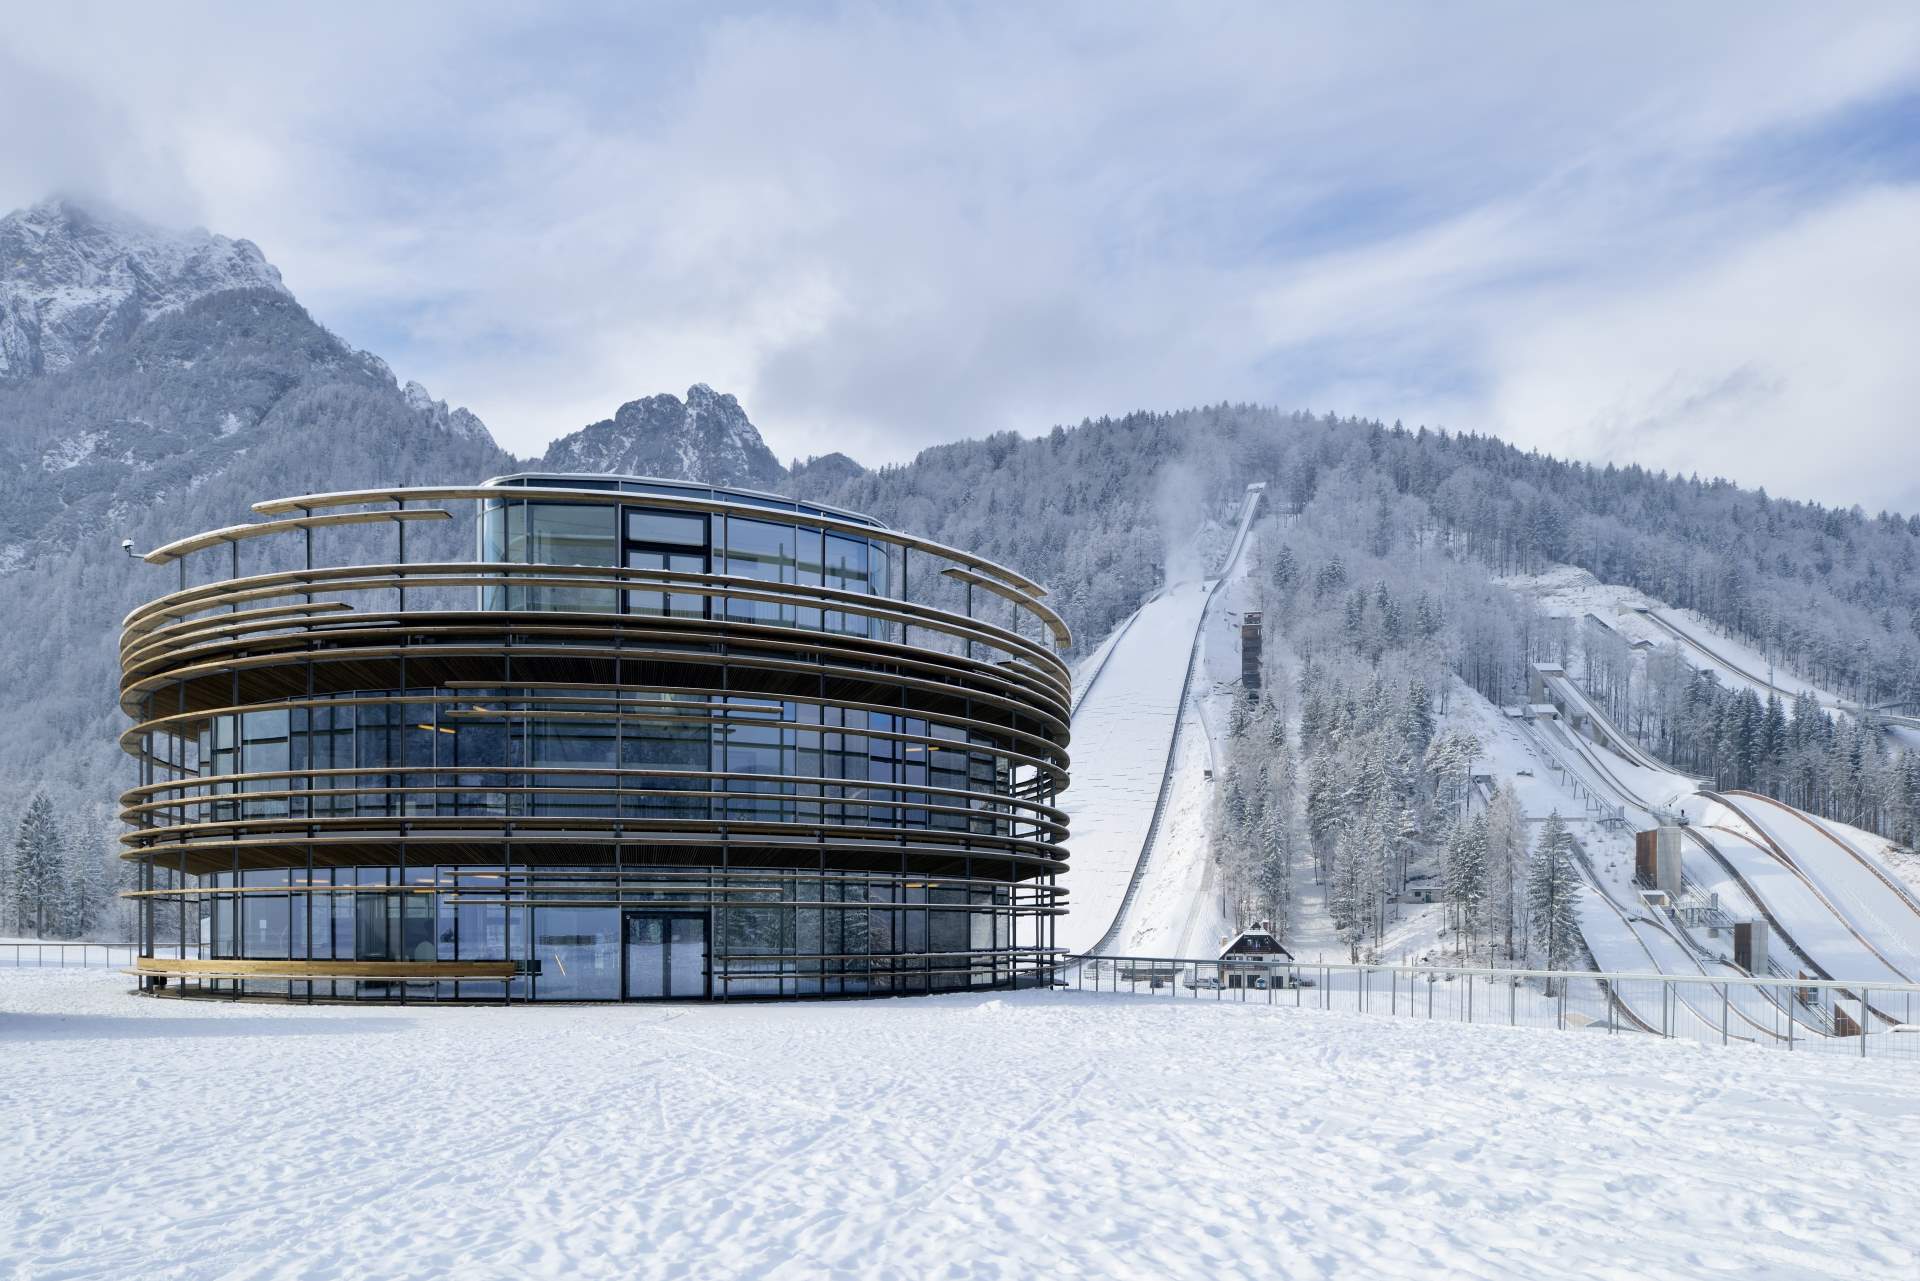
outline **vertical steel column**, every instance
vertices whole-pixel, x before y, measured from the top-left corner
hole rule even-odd
[[[404,567],[406,563],[405,534],[407,522],[402,518],[395,521],[397,542],[397,564]],[[400,572],[400,584],[397,590],[399,611],[404,613],[407,607],[406,600],[405,574],[403,567]],[[405,511],[405,498],[396,499],[396,511]]]

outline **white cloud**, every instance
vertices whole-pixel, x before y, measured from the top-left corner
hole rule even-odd
[[[60,185],[100,191],[153,217],[196,221],[259,241],[318,317],[484,417],[503,440],[526,452],[635,396],[704,381],[737,392],[783,456],[841,448],[874,462],[956,435],[1153,407],[1243,398],[1500,431],[1561,451],[1725,470],[1793,492],[1920,504],[1846,467],[1796,477],[1763,450],[1712,448],[1735,424],[1784,439],[1800,415],[1844,408],[1846,435],[1825,452],[1851,464],[1895,448],[1914,399],[1891,341],[1914,312],[1859,237],[1914,258],[1887,208],[1906,196],[1876,157],[1782,145],[1915,85],[1920,15],[1905,7],[1834,12],[1746,5],[1596,11],[1108,6],[1037,9],[914,8],[572,10],[561,28],[541,8],[397,6],[274,11],[62,7],[23,14],[0,39],[0,109],[46,121],[0,161],[0,202],[18,205]],[[1741,302],[1755,288],[1806,319],[1795,326]]]
[[[1920,186],[1854,193],[1773,233],[1740,244],[1666,280],[1571,296],[1548,292],[1503,316],[1488,342],[1488,428],[1520,443],[1602,460],[1737,477],[1772,491],[1845,505],[1920,510],[1920,368],[1913,358],[1913,334],[1920,289]]]

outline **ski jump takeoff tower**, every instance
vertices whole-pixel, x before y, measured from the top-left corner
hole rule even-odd
[[[843,511],[742,490],[626,477],[528,474],[461,488],[389,489],[303,496],[255,505],[265,519],[176,541],[144,557],[179,569],[178,586],[126,618],[120,696],[140,781],[124,798],[127,856],[137,867],[142,946],[135,972],[147,992],[298,999],[539,1001],[793,997],[1020,985],[1050,975],[1068,823],[1056,800],[1067,781],[1070,678],[1054,651],[1071,640],[1040,587],[1014,571]],[[408,561],[406,535],[460,515],[476,525],[476,560]],[[315,535],[356,551],[346,564],[315,560]]]

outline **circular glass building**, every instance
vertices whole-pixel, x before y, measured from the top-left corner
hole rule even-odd
[[[817,996],[1017,985],[1049,973],[1064,854],[1070,676],[1053,651],[1070,639],[1040,587],[1011,570],[843,511],[742,490],[616,476],[522,475],[459,488],[405,488],[312,495],[256,504],[261,520],[179,540],[144,557],[178,569],[176,587],[128,615],[121,643],[124,738],[141,776],[124,800],[143,928],[139,980],[148,992],[369,1000],[623,1000]],[[419,549],[463,515],[477,528],[478,559],[429,559]],[[349,547],[347,557],[316,556],[316,537]]]

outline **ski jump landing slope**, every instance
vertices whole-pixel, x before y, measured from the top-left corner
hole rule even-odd
[[[1107,656],[1073,717],[1072,781],[1062,801],[1070,817],[1069,865],[1059,882],[1068,889],[1068,913],[1058,925],[1057,943],[1078,954],[1098,940],[1115,918],[1149,829],[1170,745],[1178,724],[1188,656],[1208,598],[1205,584],[1191,581],[1171,587],[1140,608]]]
[[[1920,975],[1920,907],[1872,857],[1813,817],[1759,794],[1735,791],[1714,797],[1761,837],[1759,844],[1780,850],[1788,872],[1804,882],[1809,892],[1847,924],[1848,934],[1907,982]],[[1881,977],[1862,965],[1867,958],[1862,955],[1834,973],[1840,978]]]
[[[1069,864],[1058,883],[1068,890],[1068,913],[1057,926],[1056,943],[1076,954],[1091,950],[1116,923],[1129,890],[1148,857],[1155,816],[1163,804],[1202,622],[1221,578],[1173,584],[1141,607],[1091,661],[1078,687],[1072,727],[1073,774],[1061,807],[1070,815]],[[1229,575],[1243,552],[1262,487],[1250,487],[1222,575]]]

